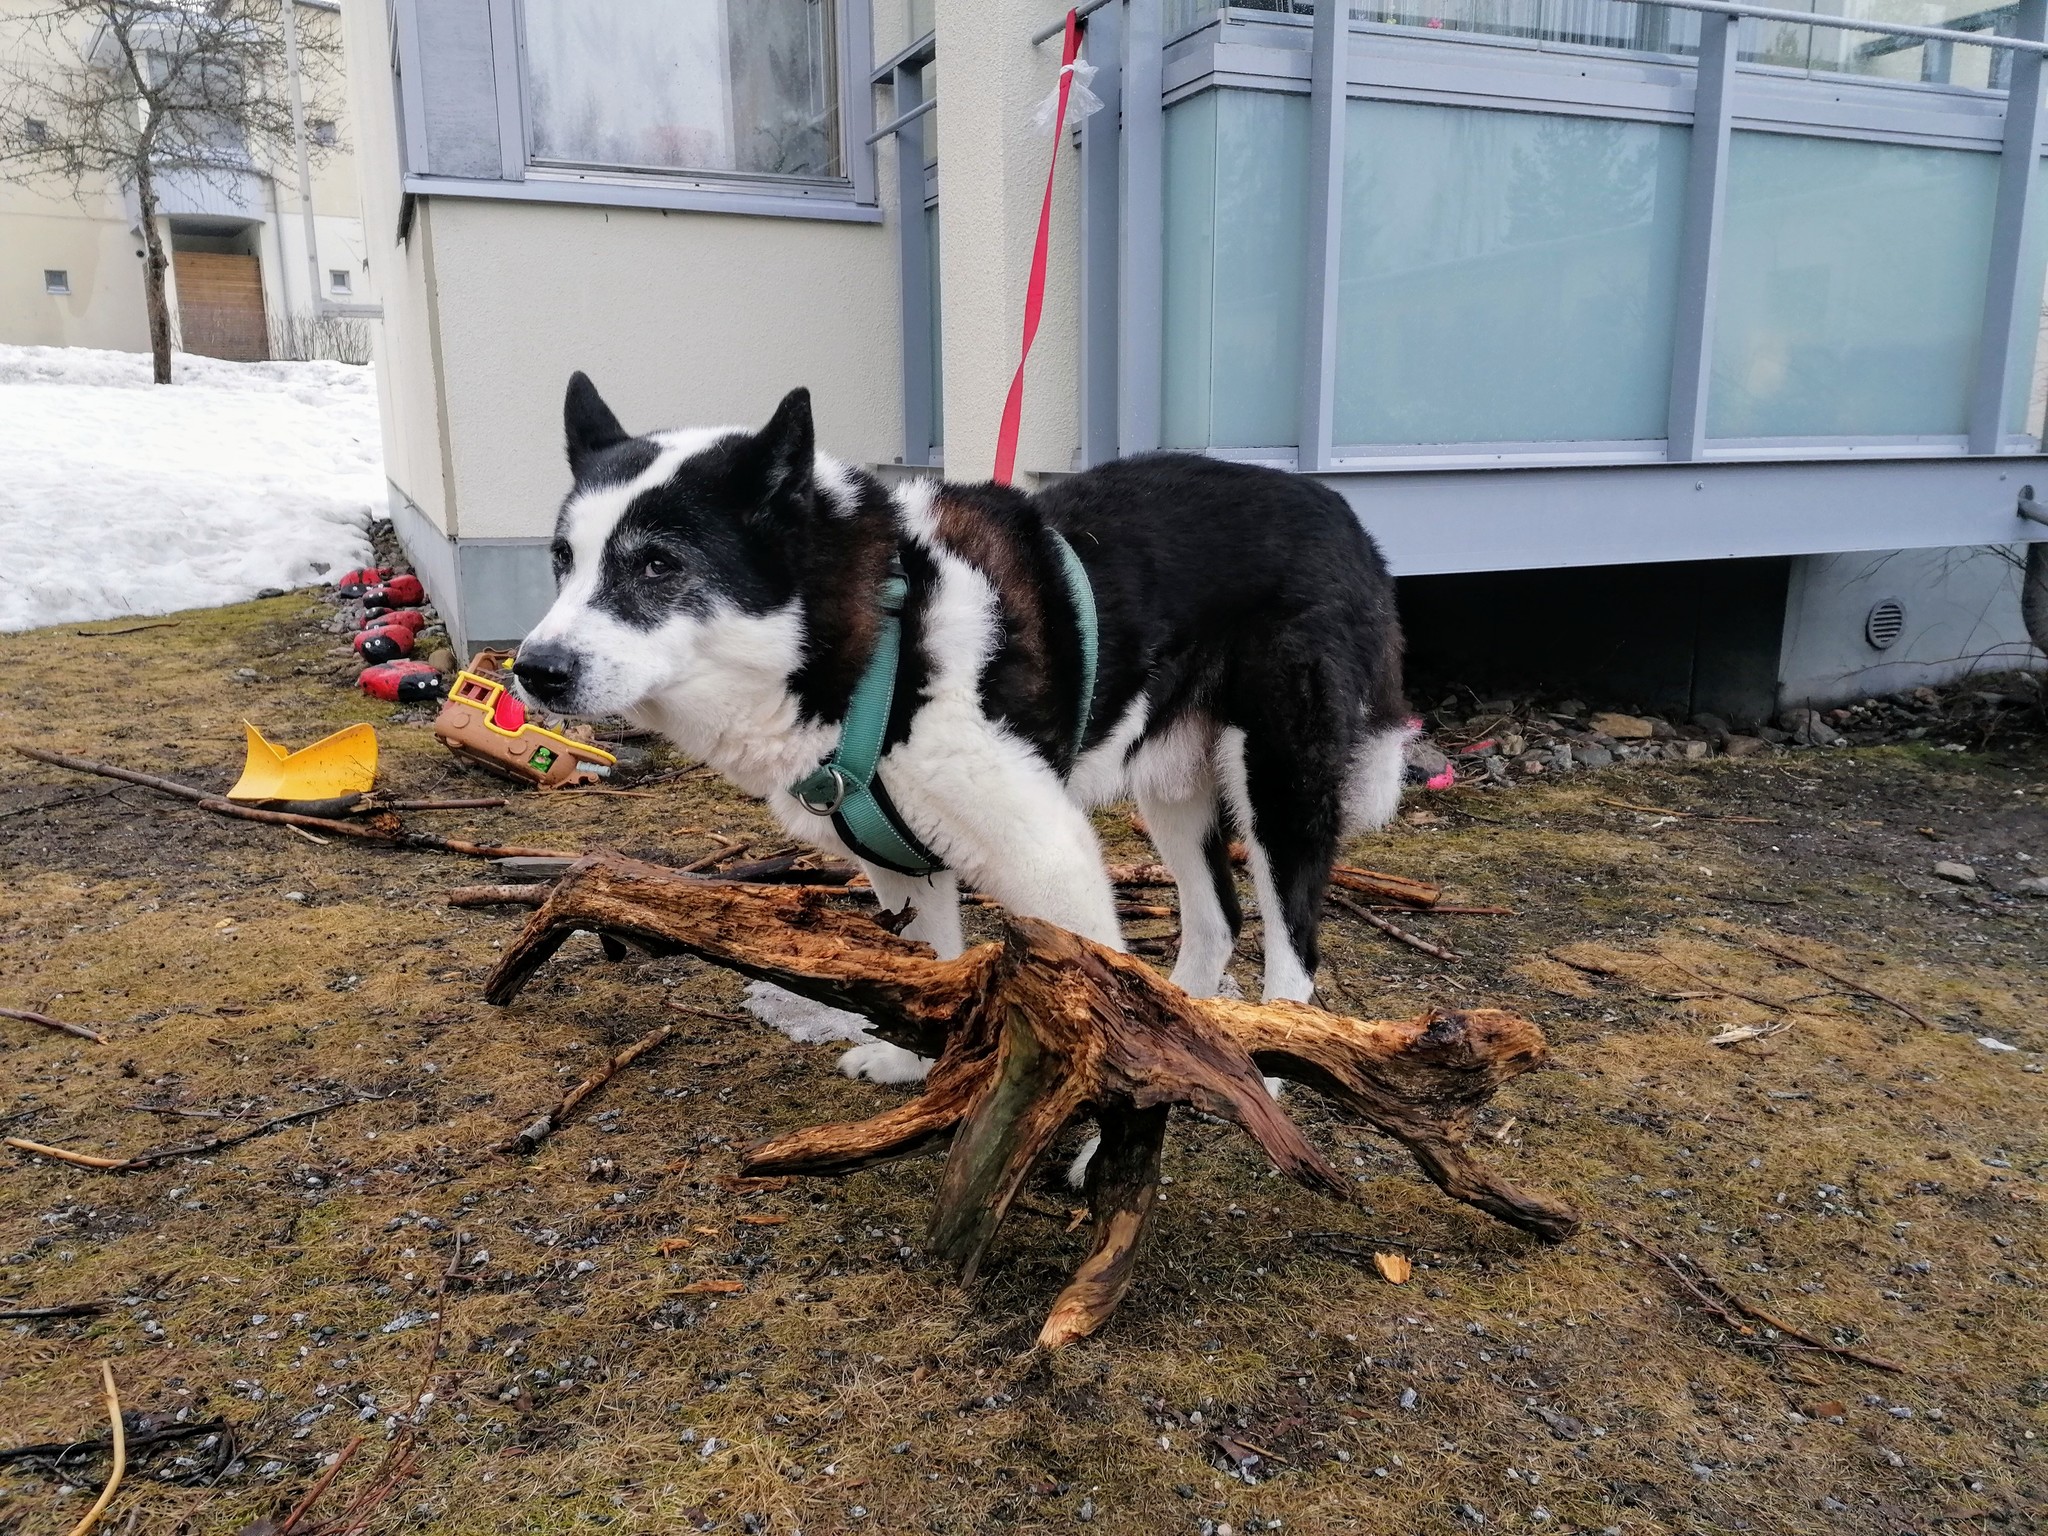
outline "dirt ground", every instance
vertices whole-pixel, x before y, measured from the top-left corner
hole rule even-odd
[[[1515,915],[1402,919],[1462,957],[1439,962],[1334,914],[1326,928],[1325,1002],[1366,1017],[1485,1002],[1526,1011],[1550,1036],[1553,1065],[1510,1086],[1486,1117],[1488,1161],[1587,1214],[1578,1239],[1549,1248],[1441,1196],[1396,1149],[1297,1089],[1286,1107],[1357,1184],[1352,1207],[1283,1184],[1230,1127],[1184,1116],[1168,1138],[1165,1199],[1135,1290],[1105,1334],[1049,1358],[1029,1348],[1042,1312],[1087,1243],[1048,1176],[967,1291],[920,1251],[933,1159],[766,1191],[729,1188],[738,1147],[799,1125],[878,1112],[904,1093],[838,1077],[830,1048],[663,1005],[733,1009],[740,982],[686,960],[609,962],[577,938],[510,1009],[484,1005],[478,983],[523,913],[449,909],[440,893],[490,874],[473,860],[305,839],[10,757],[0,793],[0,1003],[105,1026],[103,1045],[0,1019],[0,1133],[112,1156],[204,1140],[324,1103],[340,1106],[217,1153],[116,1174],[0,1151],[0,1310],[107,1301],[83,1317],[0,1322],[0,1448],[104,1435],[96,1362],[111,1360],[135,1436],[201,1423],[218,1429],[139,1444],[105,1529],[147,1536],[272,1532],[354,1437],[367,1438],[297,1532],[1175,1531],[2023,1532],[2048,1525],[2047,1221],[2048,902],[2004,893],[2048,863],[2048,748],[2037,735],[1962,754],[1917,745],[1617,769],[1550,785],[1412,798],[1408,819],[1349,853]],[[239,766],[245,717],[294,746],[352,719],[379,721],[388,787],[416,796],[493,792],[434,745],[425,724],[356,695],[303,593],[118,635],[0,635],[0,734],[223,788]],[[685,861],[714,847],[691,827],[774,841],[755,808],[702,775],[635,796],[521,797],[506,809],[412,817],[447,834]],[[104,1455],[0,1459],[0,1531],[67,1532],[107,1477]],[[666,1021],[683,1025],[528,1158],[488,1150],[622,1045]],[[1813,1337],[1903,1367],[1891,1374],[1705,1306],[1625,1232]],[[1414,1278],[1397,1288],[1375,1272],[1373,1251],[1412,1253]],[[1102,818],[1113,857],[1145,856],[1121,812]],[[1971,862],[1987,883],[1964,889],[1933,878],[1937,858]]]

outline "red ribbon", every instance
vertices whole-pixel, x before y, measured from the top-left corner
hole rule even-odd
[[[1070,94],[1081,29],[1076,10],[1070,9],[1066,15],[1053,144],[1028,280],[1019,361],[1005,402],[998,434],[992,479],[1004,485],[1013,482],[1020,427],[1026,365],[1040,322],[1047,276],[1049,237],[1053,187]]]

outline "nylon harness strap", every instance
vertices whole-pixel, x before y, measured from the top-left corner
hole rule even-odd
[[[908,584],[898,559],[878,591],[882,617],[875,650],[852,695],[836,749],[822,764],[790,787],[790,794],[811,813],[830,817],[838,836],[860,859],[907,876],[922,879],[946,867],[909,828],[888,795],[878,771],[902,656],[902,615]],[[1052,531],[1068,591],[1075,608],[1082,653],[1082,680],[1072,754],[1079,757],[1091,718],[1099,655],[1099,636],[1092,585],[1077,554],[1063,537]]]

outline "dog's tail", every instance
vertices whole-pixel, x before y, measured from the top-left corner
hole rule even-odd
[[[1420,731],[1420,722],[1409,718],[1394,724],[1367,724],[1350,761],[1344,796],[1344,833],[1348,836],[1379,829],[1392,820],[1399,807],[1407,774],[1406,747]]]

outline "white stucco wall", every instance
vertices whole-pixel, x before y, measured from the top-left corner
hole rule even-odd
[[[148,332],[143,295],[143,262],[134,254],[141,243],[119,215],[57,199],[34,198],[16,189],[0,189],[0,316],[0,341],[24,345],[75,346],[137,351],[148,349]],[[47,294],[43,281],[46,268],[67,271],[71,292],[63,296]]]
[[[2019,609],[2020,573],[2016,564],[1989,547],[1810,555],[1793,559],[1780,661],[1780,705],[1834,704],[1950,681],[1967,673],[2042,668],[2043,659],[2028,642]],[[1893,646],[1880,651],[1865,640],[1865,621],[1873,605],[1886,597],[1899,599],[1905,610],[1905,629]]]
[[[941,146],[938,158],[945,453],[946,476],[963,481],[987,478],[993,461],[997,429],[1019,353],[1026,285],[1052,142],[1033,133],[1032,110],[1058,83],[1060,50],[1057,40],[1033,48],[1029,35],[1063,16],[1066,7],[1053,0],[936,0]],[[1017,464],[1020,474],[1071,469],[1078,443],[1078,169],[1069,138],[1063,144],[1055,193],[1045,305],[1027,379]]]
[[[444,533],[453,533],[451,506],[445,491],[440,378],[433,340],[431,266],[432,223],[428,209],[419,209],[409,241],[397,243],[401,199],[399,151],[385,0],[342,0],[355,162],[359,175],[365,253],[383,315],[373,328],[386,478]]]
[[[848,461],[889,460],[900,451],[899,353],[893,232],[882,225],[444,198],[432,202],[432,261],[456,529],[463,537],[547,536],[569,480],[562,449],[561,404],[567,378],[578,368],[590,375],[629,429],[764,422],[788,389],[810,387],[821,445]]]
[[[399,157],[382,0],[345,0],[357,169],[362,182],[367,254],[385,317],[379,329],[379,376],[388,477],[444,534],[465,539],[545,539],[569,479],[562,452],[561,399],[571,371],[588,371],[630,429],[764,421],[791,387],[811,388],[821,446],[850,461],[889,461],[901,454],[900,353],[893,226],[438,196],[418,200],[408,242],[392,244],[399,216]],[[878,47],[893,52],[903,20],[899,4],[877,5]]]

